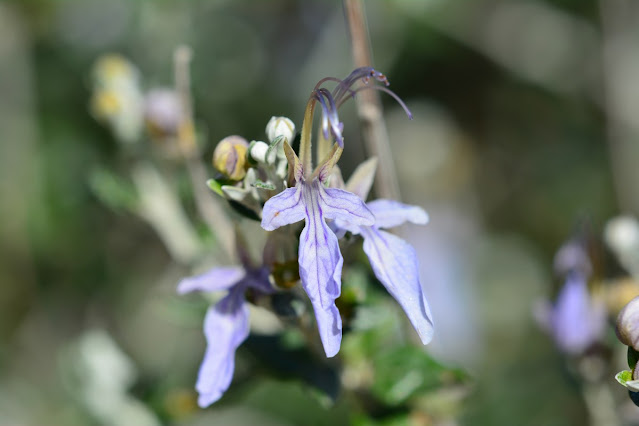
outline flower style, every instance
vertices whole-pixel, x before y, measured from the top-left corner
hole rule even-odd
[[[424,296],[419,278],[417,257],[414,248],[397,236],[381,230],[383,228],[391,228],[407,222],[418,224],[427,224],[429,215],[421,208],[390,200],[380,199],[365,204],[376,218],[373,226],[353,226],[339,220],[335,221],[335,227],[342,232],[347,230],[354,234],[359,234],[364,238],[363,248],[378,279],[402,307],[418,334],[423,344],[427,344],[432,340],[434,329],[429,306]],[[355,171],[346,185],[347,190],[359,196],[362,200],[366,199],[371,187],[376,167],[376,159],[373,158],[360,165]],[[337,185],[341,184],[338,176]]]
[[[177,290],[180,295],[194,291],[210,292],[228,290],[228,294],[216,304],[208,309],[204,322],[204,332],[207,342],[207,348],[198,375],[196,389],[199,394],[198,403],[200,407],[204,408],[217,401],[229,387],[233,376],[235,352],[249,335],[249,312],[244,295],[249,288],[263,294],[273,293],[273,289],[269,283],[268,277],[269,273],[266,267],[253,268],[248,262],[243,261],[244,267],[217,267],[201,275],[183,279],[179,284]]]

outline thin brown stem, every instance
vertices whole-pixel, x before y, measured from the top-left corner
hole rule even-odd
[[[636,64],[639,58],[635,37],[636,27],[639,22],[639,9],[634,1],[623,0],[599,0],[602,31],[602,65],[604,92],[604,100],[603,105],[607,121],[607,136],[616,193],[619,205],[623,211],[639,214],[639,197],[636,190],[636,183],[639,179],[639,168],[636,164],[639,160],[639,121],[632,108],[628,108],[631,92],[627,89],[636,85],[638,81],[637,75],[639,68]]]
[[[184,45],[175,50],[174,59],[175,88],[181,100],[182,114],[181,124],[178,133],[178,143],[186,165],[193,188],[196,206],[200,216],[214,234],[218,242],[228,257],[233,258],[235,252],[234,245],[234,229],[231,222],[227,217],[223,208],[211,194],[206,185],[207,175],[206,170],[200,158],[196,140],[195,129],[192,108],[190,77],[191,50]]]
[[[358,114],[361,124],[364,143],[369,155],[378,157],[379,161],[374,187],[378,197],[400,200],[400,192],[390,147],[388,134],[383,116],[383,112],[378,93],[368,90],[360,92],[356,98]],[[350,32],[352,49],[355,67],[371,66],[371,55],[364,6],[362,0],[344,0],[344,7]]]

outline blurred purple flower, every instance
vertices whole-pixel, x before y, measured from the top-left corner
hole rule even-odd
[[[337,229],[343,231],[347,230],[354,234],[361,234],[364,240],[363,248],[378,279],[402,307],[425,345],[432,340],[434,330],[431,312],[423,293],[419,277],[417,256],[414,248],[400,238],[380,229],[396,227],[406,222],[425,225],[428,221],[428,215],[422,208],[390,200],[381,199],[368,202],[366,205],[376,218],[373,226],[364,225],[353,226],[338,219],[334,224]],[[372,159],[359,166],[346,184],[346,188],[365,200],[369,193],[375,171],[376,161]]]
[[[565,353],[572,355],[580,355],[599,339],[605,328],[606,322],[606,312],[602,302],[594,299],[588,291],[587,281],[592,269],[588,255],[582,244],[578,241],[574,240],[563,245],[556,254],[554,264],[556,272],[565,276],[565,281],[554,305],[546,301],[540,302],[535,308],[534,313],[537,321],[553,338],[558,348]]]
[[[198,403],[200,407],[204,408],[217,401],[229,387],[233,376],[235,352],[239,345],[249,336],[249,313],[244,294],[250,288],[262,293],[272,293],[273,291],[268,279],[269,272],[267,268],[235,267],[217,267],[201,275],[183,279],[179,284],[177,290],[180,295],[194,291],[209,292],[228,290],[228,294],[216,304],[208,309],[204,322],[204,332],[207,342],[207,348],[198,375],[196,386],[199,396]]]
[[[577,273],[572,273],[567,276],[566,281],[561,289],[556,302],[552,307],[547,301],[539,306],[535,313],[538,321],[552,336],[559,349],[568,354],[575,355],[581,354],[599,339],[605,327],[605,310],[603,306],[592,299],[588,291],[586,277]]]

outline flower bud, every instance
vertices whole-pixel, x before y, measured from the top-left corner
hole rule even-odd
[[[95,84],[104,87],[113,87],[125,85],[138,85],[139,77],[139,71],[133,64],[124,57],[118,54],[111,53],[100,56],[93,65],[92,76]]]
[[[247,141],[242,137],[233,135],[225,138],[217,144],[213,156],[213,164],[216,169],[230,179],[238,181],[243,179],[246,174],[247,159],[246,157],[248,145]]]
[[[251,159],[259,163],[267,163],[267,152],[270,146],[264,142],[260,141],[252,141],[248,149],[249,155]]]
[[[181,103],[179,97],[175,91],[168,89],[153,89],[148,92],[145,98],[144,107],[144,115],[147,126],[151,134],[160,138],[173,137],[177,136],[182,117]]]
[[[268,123],[266,127],[266,132],[268,139],[271,143],[275,141],[278,137],[283,136],[291,145],[295,135],[295,126],[293,122],[289,119],[285,117],[279,117],[273,116]]]
[[[639,351],[639,296],[633,299],[622,309],[617,318],[616,326],[615,330],[618,338],[622,343]]]

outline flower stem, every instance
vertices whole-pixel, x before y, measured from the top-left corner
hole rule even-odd
[[[206,170],[200,159],[195,137],[195,129],[192,108],[190,80],[190,72],[191,50],[185,46],[181,46],[176,49],[174,56],[174,67],[175,89],[181,99],[182,119],[178,134],[178,144],[183,156],[192,185],[197,209],[201,218],[214,234],[223,250],[229,258],[233,258],[235,252],[234,245],[234,228],[231,222],[227,217],[222,207],[210,193],[206,185],[207,175]]]
[[[379,161],[374,187],[378,197],[399,200],[401,197],[387,131],[383,116],[382,106],[378,94],[372,90],[366,90],[359,93],[356,99],[358,114],[362,129],[364,143],[369,155],[378,157]],[[362,0],[344,0],[344,6],[349,28],[354,62],[356,67],[372,66],[365,11]]]

